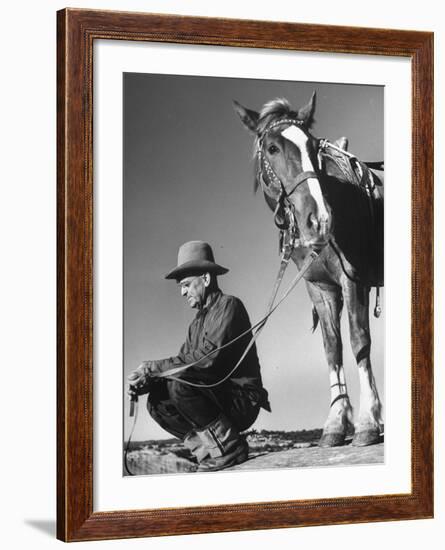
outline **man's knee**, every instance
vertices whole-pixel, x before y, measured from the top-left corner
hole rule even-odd
[[[147,402],[147,410],[151,417],[157,422],[170,414],[170,412],[166,410],[165,402],[152,399],[148,395]]]
[[[231,417],[235,425],[240,431],[244,431],[249,429],[254,423],[259,415],[260,409],[260,405],[249,405],[241,411],[242,412],[238,411]]]
[[[170,400],[162,400],[150,399],[150,395],[147,401],[147,410],[152,419],[161,427],[171,434],[178,438],[182,439],[187,432],[189,432],[192,427],[188,421],[182,417],[172,401]]]
[[[175,402],[179,401],[195,392],[190,391],[194,389],[187,385],[175,380],[168,380],[168,390],[170,399]]]

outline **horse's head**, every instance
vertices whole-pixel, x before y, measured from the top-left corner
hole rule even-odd
[[[296,220],[302,245],[317,248],[322,247],[329,240],[332,223],[330,208],[322,194],[317,158],[318,141],[309,133],[315,108],[315,92],[308,105],[294,112],[286,100],[276,99],[264,105],[259,113],[245,108],[235,102],[235,108],[245,126],[255,134],[255,156],[257,166],[255,188],[261,185],[269,205],[277,204],[277,212],[281,205]]]

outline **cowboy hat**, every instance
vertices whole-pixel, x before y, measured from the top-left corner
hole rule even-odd
[[[228,269],[221,266],[215,263],[213,252],[209,244],[203,241],[188,241],[179,248],[177,266],[164,277],[167,279],[173,279],[180,280],[188,274],[196,272],[208,272],[217,275],[221,275],[227,273]]]

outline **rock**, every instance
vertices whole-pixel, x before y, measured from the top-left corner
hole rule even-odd
[[[127,460],[130,471],[133,475],[148,475],[155,474],[178,473],[194,472],[197,468],[197,464],[191,461],[168,452],[162,452],[145,449],[128,453]]]
[[[232,467],[231,470],[253,470],[283,468],[317,467],[332,466],[344,466],[358,464],[375,464],[384,462],[384,443],[379,444],[366,447],[354,447],[350,445],[332,448],[321,448],[316,446],[312,446],[308,448],[295,448],[288,450],[261,454],[251,458],[239,465]]]
[[[280,450],[282,441],[269,438],[259,437],[249,439],[249,457],[246,462],[228,469],[225,471],[315,467],[359,465],[384,463],[384,446],[383,442],[365,447],[357,447],[350,444],[350,437],[345,445],[340,447],[322,448],[313,442],[296,442],[289,447],[290,442],[286,441],[286,449]],[[141,475],[196,472],[197,463],[189,459],[190,455],[186,453],[181,445],[151,444],[128,453],[127,462],[132,475]]]

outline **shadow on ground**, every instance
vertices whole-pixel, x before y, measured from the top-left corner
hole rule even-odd
[[[45,520],[29,519],[25,519],[24,523],[29,526],[48,535],[52,538],[56,537],[56,520]]]

